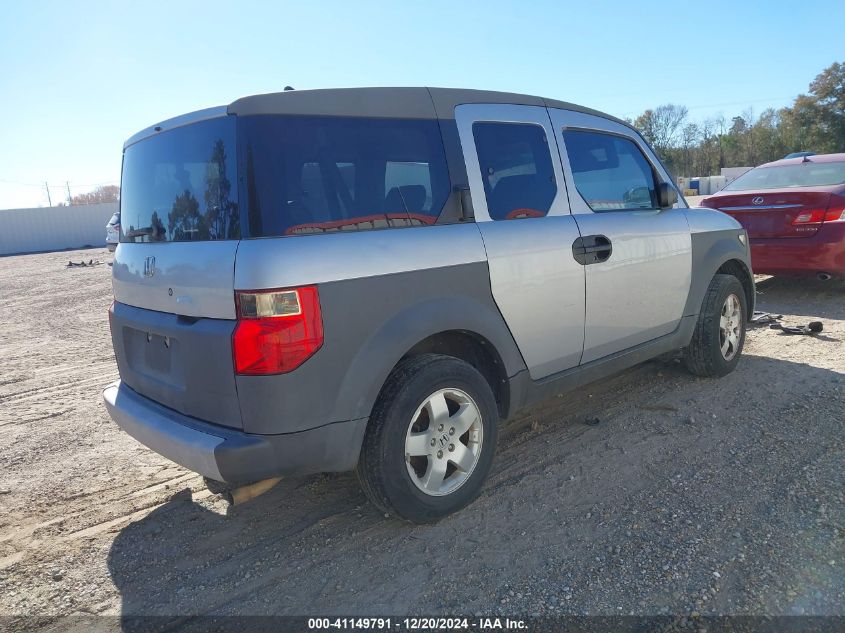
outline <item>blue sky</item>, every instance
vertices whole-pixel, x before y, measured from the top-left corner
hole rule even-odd
[[[69,0],[65,2],[8,2],[0,10],[0,208],[47,204],[42,181],[49,181],[54,202],[62,197],[66,180],[76,194],[96,184],[119,181],[122,142],[138,129],[176,114],[230,102],[242,95],[281,90],[286,84],[302,88],[386,85],[420,85],[493,89],[530,93],[571,101],[630,118],[650,107],[670,102],[687,105],[692,119],[788,105],[821,70],[835,61],[845,61],[845,2],[806,0],[800,3],[749,1],[690,3],[643,0],[639,2],[497,2],[384,2],[316,2],[119,1],[95,3]]]

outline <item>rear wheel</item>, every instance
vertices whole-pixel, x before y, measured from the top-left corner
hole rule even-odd
[[[371,416],[357,468],[357,474],[365,494],[381,510],[418,523],[435,521],[465,506],[478,496],[491,466],[495,448],[498,418],[495,399],[488,383],[478,371],[463,361],[443,355],[423,354],[402,361],[390,375]]]
[[[716,274],[711,282],[706,293],[691,342],[684,352],[684,364],[690,372],[699,376],[716,377],[723,376],[733,371],[738,363],[744,345],[747,317],[747,302],[742,285],[735,276],[723,274]]]

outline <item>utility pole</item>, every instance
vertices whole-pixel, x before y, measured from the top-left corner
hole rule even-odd
[[[45,181],[45,186],[47,194],[48,200],[48,204],[51,208],[52,206],[52,205],[49,188],[47,181]]]
[[[67,182],[66,180],[67,196],[67,203],[69,207],[71,204],[71,193],[68,180]]]

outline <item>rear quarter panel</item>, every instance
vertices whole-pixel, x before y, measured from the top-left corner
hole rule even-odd
[[[332,423],[368,417],[381,388],[393,367],[412,346],[429,336],[447,330],[469,330],[487,339],[496,347],[510,376],[525,368],[511,336],[491,296],[488,267],[478,227],[472,223],[352,233],[340,233],[241,241],[234,280],[238,289],[279,288],[318,284],[325,340],[321,350],[293,372],[272,376],[241,376],[236,379],[245,431],[255,433],[288,433]]]

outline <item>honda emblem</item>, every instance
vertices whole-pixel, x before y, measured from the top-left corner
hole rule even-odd
[[[144,277],[153,277],[156,271],[155,264],[155,256],[147,256],[144,261]]]

